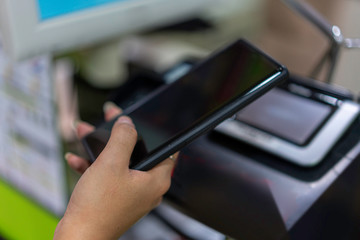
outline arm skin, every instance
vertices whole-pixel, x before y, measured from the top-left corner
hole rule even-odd
[[[67,154],[66,159],[72,168],[83,174],[75,187],[70,199],[66,212],[57,227],[53,238],[57,240],[66,239],[117,239],[136,222],[154,208],[160,204],[162,197],[169,188],[171,180],[171,173],[174,167],[175,162],[168,158],[150,170],[146,172],[129,169],[129,160],[137,139],[137,133],[135,127],[130,118],[124,116],[118,119],[113,128],[110,139],[107,145],[96,161],[90,166],[86,160],[74,154]],[[91,125],[82,122],[76,125],[76,130],[79,137],[83,136],[95,129]],[[107,119],[117,115],[121,110],[112,105],[105,107],[105,114]]]

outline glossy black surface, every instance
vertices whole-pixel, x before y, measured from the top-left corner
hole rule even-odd
[[[139,162],[143,165],[136,169],[147,169],[168,156],[230,116],[272,87],[287,76],[286,69],[246,42],[240,40],[215,53],[192,69],[189,73],[170,85],[164,86],[152,96],[143,100],[139,103],[125,112],[134,122],[139,135],[138,145],[141,144],[142,154],[138,154],[137,159],[133,156],[131,160],[131,167],[136,167]],[[100,138],[98,133],[93,133],[85,138],[85,145],[90,152],[94,161],[106,144],[109,133],[104,132]],[[111,129],[113,121],[100,128]],[[145,159],[145,163],[140,161]]]

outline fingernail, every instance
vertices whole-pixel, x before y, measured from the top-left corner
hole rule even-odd
[[[69,152],[68,152],[66,153],[65,153],[64,157],[66,160],[70,160],[69,159],[73,154]]]
[[[77,131],[77,127],[81,121],[79,120],[74,120],[72,124],[72,127],[75,132]]]
[[[111,109],[111,108],[115,108],[118,107],[116,104],[110,101],[106,101],[108,102],[105,102],[103,106],[103,110],[105,113]]]
[[[118,118],[116,122],[119,123],[123,123],[128,124],[134,126],[134,124],[132,120],[130,120],[132,119],[126,116],[122,116]]]
[[[71,168],[73,168],[73,169],[78,171],[81,167],[81,163],[80,165],[79,161],[70,161],[71,156],[72,157],[75,157],[76,155],[72,153],[68,152],[64,155],[64,157],[65,159]]]

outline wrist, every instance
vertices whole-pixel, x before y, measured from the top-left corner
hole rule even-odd
[[[69,214],[65,214],[65,215],[61,220],[56,228],[54,236],[54,240],[71,239],[97,240],[100,239],[119,239],[115,236],[111,236],[109,231],[94,223],[89,219],[85,219],[82,217],[73,216]]]

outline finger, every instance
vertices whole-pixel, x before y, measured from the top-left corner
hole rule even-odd
[[[116,103],[110,102],[106,102],[103,107],[103,108],[105,115],[105,120],[108,121],[112,120],[115,117],[121,114],[122,113],[122,109],[115,104]]]
[[[65,156],[65,158],[69,166],[74,170],[81,174],[83,174],[87,169],[90,165],[88,161],[87,160],[80,157],[74,154],[70,153],[66,153]]]
[[[78,138],[82,138],[95,130],[95,127],[85,122],[79,121],[75,124],[76,135],[77,133]]]
[[[131,119],[126,116],[121,116],[115,123],[112,129],[111,135],[107,145],[104,150],[101,154],[101,159],[107,159],[107,161],[115,161],[114,164],[120,164],[128,170],[130,158],[134,148],[137,141],[137,133],[134,125]]]
[[[157,178],[166,179],[170,178],[172,172],[175,166],[175,164],[179,155],[179,152],[173,154],[171,158],[170,157],[161,162],[154,167],[150,170],[148,172],[152,174],[157,175]]]
[[[174,158],[168,158],[163,161],[147,172],[153,177],[153,178],[152,182],[154,187],[157,189],[157,193],[161,196],[166,193],[169,189],[171,184],[171,175],[175,165],[175,162],[178,156],[178,152],[177,154],[173,154]]]

